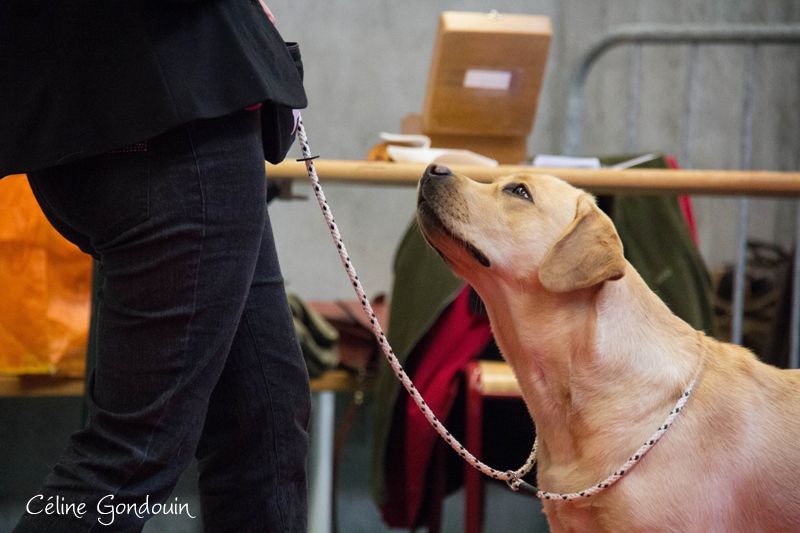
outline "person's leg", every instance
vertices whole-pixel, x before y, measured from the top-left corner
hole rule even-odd
[[[210,397],[225,364],[253,279],[266,218],[264,171],[257,114],[241,112],[224,118],[196,122],[149,141],[146,152],[108,154],[29,176],[42,206],[85,237],[100,263],[104,278],[98,306],[97,365],[88,392],[91,408],[87,428],[75,434],[15,531],[24,532],[139,531],[147,517],[135,513],[101,514],[105,504],[163,502],[196,450]],[[85,503],[84,516],[46,515],[43,505],[57,497],[67,504]],[[98,520],[113,524],[104,529]]]
[[[306,464],[308,445],[307,428],[310,406],[307,370],[295,335],[269,223],[267,219],[255,275],[242,318],[223,372],[211,397],[206,423],[197,452],[199,462],[203,523],[206,531],[306,532],[307,512]]]

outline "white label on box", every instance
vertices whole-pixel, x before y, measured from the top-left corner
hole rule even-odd
[[[512,75],[511,71],[476,69],[468,69],[465,74],[463,85],[466,88],[501,90],[505,91],[509,89],[511,83]]]

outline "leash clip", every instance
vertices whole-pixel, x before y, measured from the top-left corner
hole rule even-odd
[[[506,482],[510,489],[516,492],[518,492],[520,488],[522,481],[519,476],[515,471],[510,470],[506,471],[507,478]]]
[[[535,486],[523,480],[518,471],[509,471],[505,471],[507,476],[506,482],[510,489],[516,492],[523,492],[528,493],[535,498],[540,499],[542,498],[540,490]]]

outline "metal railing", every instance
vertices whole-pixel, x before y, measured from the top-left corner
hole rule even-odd
[[[664,46],[689,45],[683,117],[684,130],[678,157],[683,168],[693,168],[691,145],[695,128],[695,103],[697,92],[697,66],[700,46],[709,45],[728,45],[744,48],[744,72],[741,107],[742,115],[739,142],[740,159],[739,169],[752,170],[755,82],[762,44],[776,44],[797,46],[800,53],[800,26],[772,25],[696,26],[628,25],[619,27],[594,44],[583,56],[570,82],[568,101],[565,153],[575,155],[581,152],[585,86],[590,72],[597,60],[610,50],[622,46],[631,46],[631,73],[628,79],[628,97],[626,117],[626,149],[631,152],[636,151],[639,134],[639,123],[642,70],[642,46],[647,45],[660,45]],[[739,199],[736,255],[733,295],[732,342],[741,343],[743,328],[745,279],[749,215],[749,200],[746,196]],[[794,265],[792,283],[789,366],[797,369],[800,356],[800,202],[795,201]]]

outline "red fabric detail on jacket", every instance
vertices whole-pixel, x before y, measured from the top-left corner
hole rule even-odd
[[[441,415],[443,423],[456,397],[462,372],[468,362],[479,355],[492,338],[487,317],[470,311],[469,298],[470,287],[466,286],[459,294],[454,301],[442,314],[413,351],[408,360],[418,362],[411,378],[434,414]],[[403,404],[396,412],[394,424],[402,424],[402,430],[395,433],[398,438],[388,443],[387,462],[385,466],[386,496],[382,510],[384,520],[392,527],[413,527],[418,519],[428,480],[428,474],[435,444],[438,436],[411,397],[402,391],[403,396],[397,401]],[[398,415],[405,419],[397,421]]]
[[[678,199],[680,207],[689,230],[690,234],[695,245],[699,247],[699,242],[697,233],[696,224],[691,201],[691,197],[687,195],[680,195]],[[673,156],[665,156],[666,163],[670,169],[678,169],[680,168],[675,157]]]

